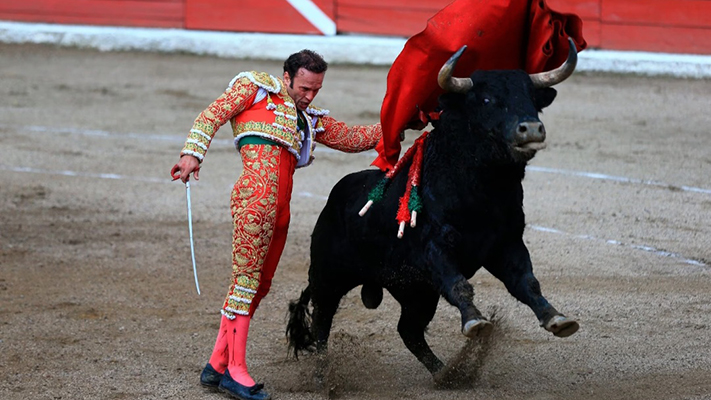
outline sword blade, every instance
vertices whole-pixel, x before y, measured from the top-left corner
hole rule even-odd
[[[188,220],[189,232],[192,263],[197,294],[200,295],[200,289],[198,279],[196,266],[194,245],[192,221],[191,206],[190,185],[189,181],[185,183],[186,189]]]

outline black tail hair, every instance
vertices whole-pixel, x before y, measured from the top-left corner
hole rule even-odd
[[[286,330],[286,337],[288,342],[289,352],[293,352],[294,357],[298,359],[298,355],[299,351],[309,351],[313,350],[315,343],[315,339],[311,328],[312,324],[311,313],[309,309],[309,305],[311,298],[311,290],[309,285],[302,292],[298,301],[291,301],[289,304],[289,315]]]

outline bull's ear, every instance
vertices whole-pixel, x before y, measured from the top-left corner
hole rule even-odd
[[[556,96],[558,92],[553,88],[547,88],[535,89],[534,99],[536,107],[539,111],[548,106],[552,103]]]

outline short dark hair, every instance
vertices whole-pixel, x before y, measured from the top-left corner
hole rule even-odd
[[[321,73],[326,72],[328,65],[321,55],[313,51],[305,49],[289,56],[284,63],[284,72],[288,73],[293,85],[293,78],[301,67],[313,73]]]

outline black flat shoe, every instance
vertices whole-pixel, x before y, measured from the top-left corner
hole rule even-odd
[[[264,384],[255,384],[254,386],[248,387],[241,384],[232,379],[228,370],[226,370],[219,384],[219,389],[224,392],[240,400],[270,400],[271,396],[264,390]]]
[[[208,362],[200,375],[200,384],[204,387],[211,389],[218,389],[220,383],[224,375],[217,372]]]

